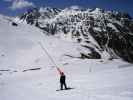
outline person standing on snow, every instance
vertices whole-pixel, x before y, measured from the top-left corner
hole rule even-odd
[[[63,90],[63,85],[65,89],[68,89],[66,83],[66,77],[64,73],[65,72],[63,72],[58,68],[56,69],[59,71],[60,75],[60,89]]]

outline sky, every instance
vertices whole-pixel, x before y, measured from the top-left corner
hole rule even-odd
[[[76,5],[80,6],[84,8],[100,8],[108,10],[115,10],[123,12],[127,12],[128,13],[132,16],[133,16],[133,0],[0,0],[0,14],[2,14],[10,16],[16,16],[21,14],[27,10],[28,9],[32,7],[53,7],[62,8],[62,9],[66,7],[70,7],[71,6]]]

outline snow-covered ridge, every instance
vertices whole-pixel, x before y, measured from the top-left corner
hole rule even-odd
[[[5,23],[12,23],[14,19],[15,18],[6,16],[0,14],[0,20],[2,24],[2,22]]]

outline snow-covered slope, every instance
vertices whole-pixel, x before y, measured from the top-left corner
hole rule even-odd
[[[27,25],[20,25],[17,27],[12,26],[12,24],[10,23],[5,22],[1,21],[0,22],[0,36],[1,34],[0,39],[0,46],[1,44],[0,51],[1,56],[0,59],[0,63],[2,68],[8,67],[10,66],[11,68],[19,65],[19,63],[25,63],[30,60],[30,58],[33,56],[29,57],[28,56],[28,55],[32,55],[33,51],[32,52],[32,48],[34,48],[35,42],[34,44],[35,40],[38,40],[41,36],[38,35],[39,30],[31,26]],[[1,20],[3,20],[2,18]],[[33,30],[35,31],[32,31]]]
[[[0,44],[1,46],[0,51],[1,57],[0,59],[1,69],[9,68],[20,69],[24,69],[24,67],[29,67],[41,65],[43,64],[45,66],[43,62],[44,60],[48,60],[46,64],[47,66],[50,62],[47,56],[43,50],[41,48],[39,44],[40,41],[42,44],[53,57],[57,62],[60,61],[61,61],[66,58],[73,57],[79,58],[80,56],[80,52],[89,52],[89,51],[83,48],[79,43],[71,41],[68,41],[58,37],[59,36],[48,36],[45,34],[39,29],[34,26],[29,25],[25,23],[21,23],[16,26],[12,25],[12,22],[9,22],[1,18],[2,21],[0,21],[0,28],[1,26],[0,33],[1,37],[0,38]]]

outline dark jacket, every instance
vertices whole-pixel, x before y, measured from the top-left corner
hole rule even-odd
[[[66,76],[65,75],[61,75],[60,77],[60,81],[61,83],[65,83]]]

